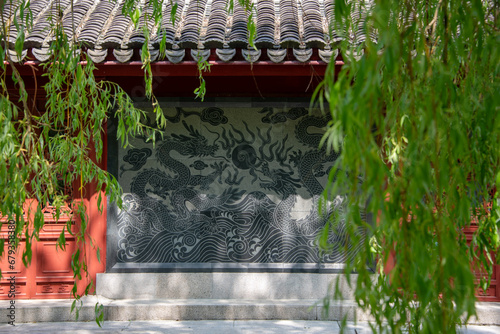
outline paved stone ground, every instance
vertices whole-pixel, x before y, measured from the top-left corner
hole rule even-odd
[[[134,321],[130,322],[116,321],[109,321],[104,323],[101,329],[93,322],[65,322],[31,323],[21,323],[14,326],[0,323],[0,333],[74,333],[78,334],[97,333],[148,333],[152,334],[161,333],[177,334],[192,333],[212,334],[253,333],[265,334],[284,333],[340,333],[339,323],[334,321],[238,321],[226,320],[228,321]],[[462,328],[459,332],[465,334],[500,334],[500,326],[479,326],[475,325]],[[349,322],[346,333],[360,334],[372,333],[367,322],[355,324]]]

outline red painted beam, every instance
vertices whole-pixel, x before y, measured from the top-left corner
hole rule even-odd
[[[294,61],[288,61],[277,64],[270,61],[262,61],[251,64],[245,61],[238,61],[227,63],[219,61],[209,61],[211,68],[210,72],[204,72],[203,76],[207,77],[212,76],[309,76],[314,74],[323,76],[328,65],[322,62],[314,61],[306,63],[302,63]],[[197,63],[193,61],[186,61],[176,65],[166,61],[152,63],[153,75],[164,76],[196,76],[198,72],[197,67]],[[142,62],[133,62],[124,64],[114,61],[110,61],[97,65],[99,75],[110,76],[143,76]]]
[[[207,77],[217,76],[228,77],[261,76],[292,77],[309,76],[314,75],[323,76],[327,67],[326,63],[319,61],[310,61],[306,63],[302,63],[297,61],[287,61],[280,63],[274,63],[270,61],[261,61],[253,63],[249,63],[245,61],[236,61],[227,63],[220,61],[209,61],[211,68],[210,72],[204,72],[202,76]],[[106,61],[95,65],[96,67],[95,76],[131,77],[144,76],[143,64],[139,61],[134,61],[126,63],[121,63],[117,61]],[[159,61],[152,64],[153,75],[158,76],[164,76],[187,77],[197,76],[197,63],[193,61],[186,61],[176,64],[166,61]],[[41,76],[43,72],[38,61],[28,61],[21,65],[15,65],[22,76],[32,76],[34,72],[36,76]],[[335,66],[340,68],[343,64],[343,61],[336,61]],[[34,66],[37,70],[33,71]]]

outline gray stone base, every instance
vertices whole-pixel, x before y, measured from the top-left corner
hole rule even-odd
[[[96,286],[98,295],[112,299],[223,299],[254,300],[301,299],[319,300],[325,297],[335,286],[339,278],[339,288],[342,293],[343,299],[353,299],[353,294],[342,274],[294,273],[216,273],[106,273],[97,275]],[[352,275],[352,284],[356,284],[356,276]]]

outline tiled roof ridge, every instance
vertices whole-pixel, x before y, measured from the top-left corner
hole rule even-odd
[[[159,45],[162,38],[166,38],[167,46],[166,55],[169,61],[176,63],[183,61],[186,56],[186,49],[191,50],[192,58],[196,59],[199,55],[206,59],[210,54],[210,49],[216,49],[215,55],[225,62],[238,58],[240,48],[244,59],[251,62],[259,60],[263,51],[267,51],[267,59],[278,63],[293,55],[298,61],[308,62],[313,54],[326,62],[336,58],[340,35],[334,31],[329,32],[334,11],[334,0],[254,0],[254,10],[253,15],[256,28],[255,45],[258,50],[253,50],[248,43],[248,35],[246,20],[249,14],[234,0],[234,9],[232,13],[227,12],[228,0],[173,0],[178,6],[175,24],[171,24],[170,17],[171,1],[165,1],[163,8],[164,17],[158,24],[143,15],[135,28],[131,19],[121,13],[125,0],[57,0],[61,4],[60,13],[50,5],[56,0],[34,0],[31,6],[36,14],[32,31],[27,36],[24,47],[25,55],[30,48],[37,61],[45,61],[49,58],[48,47],[53,37],[48,19],[58,14],[69,37],[76,40],[94,62],[98,63],[107,59],[110,50],[121,63],[131,61],[135,49],[141,49],[146,40],[142,33],[142,27],[147,24],[150,32],[149,47],[153,60],[159,53]],[[357,46],[368,38],[376,39],[376,36],[366,36],[363,25],[357,24],[354,31],[342,35],[347,37],[350,43]],[[152,10],[148,5],[150,0],[139,0],[136,5],[142,10],[151,14]],[[366,16],[364,5],[356,4],[356,13],[361,19]],[[369,6],[372,0],[355,0]],[[9,37],[10,45],[16,39],[12,32]],[[73,13],[70,9],[73,2]]]

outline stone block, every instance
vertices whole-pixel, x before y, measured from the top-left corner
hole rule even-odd
[[[470,318],[469,324],[492,325],[500,325],[500,303],[484,302],[477,302],[476,307],[477,317]]]
[[[110,299],[176,299],[199,298],[210,298],[212,294],[212,278],[210,273],[116,273],[107,273],[105,274],[97,274],[97,294]]]
[[[185,273],[179,272],[177,273],[109,273],[97,275],[97,294],[107,298],[116,299],[187,299],[191,298],[202,299],[206,298],[221,299],[246,299],[250,300],[273,299],[322,299],[329,293],[333,293],[337,278],[339,282],[339,287],[344,299],[353,299],[353,294],[342,274],[294,273],[285,273],[281,272],[267,273],[244,272],[234,273]],[[353,276],[353,284],[355,284],[355,276]]]

